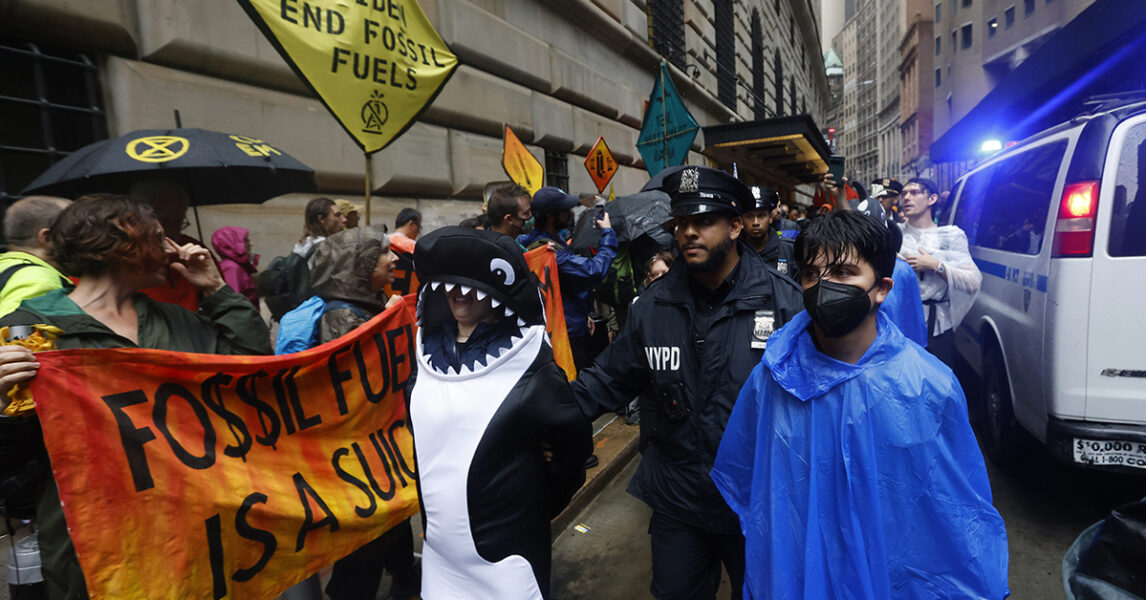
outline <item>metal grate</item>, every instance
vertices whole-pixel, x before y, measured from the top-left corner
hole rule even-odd
[[[716,48],[717,83],[718,97],[724,105],[735,111],[736,107],[735,33],[732,6],[732,0],[714,0]]]
[[[685,45],[683,0],[648,0],[646,7],[649,30],[649,44],[660,54],[670,62],[680,68],[685,70]]]
[[[0,135],[0,200],[5,206],[18,197],[19,191],[50,166],[80,147],[108,137],[98,70],[87,54],[4,37],[0,37]]]
[[[554,186],[566,191],[568,191],[569,178],[568,169],[568,156],[563,153],[545,150],[545,178],[547,186]]]

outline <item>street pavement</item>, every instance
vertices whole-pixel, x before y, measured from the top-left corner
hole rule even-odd
[[[1010,549],[1010,586],[1013,600],[1063,598],[1061,559],[1078,534],[1090,524],[1103,518],[1115,506],[1146,496],[1146,478],[1089,471],[1065,465],[1041,455],[1033,457],[1025,467],[1009,473],[987,462],[995,503],[1006,523]],[[635,469],[638,457],[607,486],[600,495],[572,520],[572,525],[559,535],[554,546],[552,589],[554,600],[632,600],[651,597],[648,588],[651,577],[649,542],[647,532],[649,509],[624,491]],[[726,576],[719,598],[729,598]],[[579,524],[585,531],[575,529]]]

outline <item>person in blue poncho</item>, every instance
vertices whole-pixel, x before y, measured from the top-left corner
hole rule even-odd
[[[897,256],[894,262],[894,270],[892,276],[894,285],[879,308],[886,313],[907,338],[925,347],[927,346],[927,326],[917,276],[908,262]],[[894,253],[898,253],[903,239],[902,233],[894,221],[889,219],[881,203],[877,201],[867,199],[859,202],[855,210],[874,218],[886,226]]]
[[[746,542],[745,598],[790,600],[968,598],[1003,599],[1007,594],[1008,549],[1004,522],[993,505],[985,465],[968,421],[965,397],[951,370],[901,333],[880,306],[891,289],[895,255],[885,226],[855,211],[840,211],[818,216],[797,239],[795,249],[806,309],[771,337],[762,359],[743,386],[724,433],[710,476],[739,519]]]

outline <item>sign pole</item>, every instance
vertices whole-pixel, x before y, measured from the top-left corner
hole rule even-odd
[[[365,160],[365,217],[365,225],[368,226],[371,224],[371,207],[372,185],[372,154],[364,154]]]

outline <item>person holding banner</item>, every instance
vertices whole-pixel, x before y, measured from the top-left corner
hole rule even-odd
[[[379,292],[394,280],[394,269],[398,259],[383,226],[366,226],[342,231],[327,238],[319,247],[315,255],[312,284],[316,294],[328,303],[339,302],[338,307],[324,311],[318,326],[319,343],[323,344],[347,334],[397,302],[401,302],[401,296],[393,295],[387,298]],[[382,566],[392,574],[391,598],[399,599],[418,596],[420,582],[420,573],[414,557],[412,526],[407,519],[336,563],[325,591],[332,600],[372,600],[376,597],[382,576]]]
[[[268,329],[250,302],[225,284],[208,250],[195,244],[177,245],[165,234],[151,207],[127,196],[96,193],[78,199],[60,214],[50,232],[50,257],[66,273],[81,278],[73,291],[57,290],[23,302],[18,310],[0,320],[2,326],[45,324],[63,329],[56,342],[58,348],[152,348],[185,352],[227,354],[271,354]],[[65,523],[58,490],[51,474],[45,471],[36,514],[45,585],[49,598],[86,599],[87,587]],[[202,298],[198,314],[173,304],[154,302],[139,291],[165,282],[169,268],[195,286]],[[39,364],[28,350],[13,345],[0,347],[0,398],[7,394],[15,382],[26,382],[35,377]]]
[[[463,598],[474,600],[540,599],[549,597],[551,553],[550,520],[564,508],[584,480],[584,464],[592,449],[592,432],[572,396],[565,374],[556,364],[546,334],[542,298],[535,278],[512,238],[491,232],[449,226],[426,235],[415,248],[415,267],[423,285],[419,295],[417,349],[418,377],[411,396],[410,411],[425,526],[422,597],[431,600]]]
[[[559,233],[572,225],[572,208],[579,204],[579,198],[556,187],[547,186],[539,189],[532,198],[532,214],[537,218],[537,226],[531,231],[519,237],[518,241],[528,249],[551,243],[556,250],[558,271],[562,293],[562,302],[570,344],[577,370],[589,368],[595,356],[589,326],[594,291],[604,279],[617,253],[618,239],[611,225],[610,216],[602,211],[593,219],[593,227],[600,231],[596,255],[585,258],[572,252]]]

